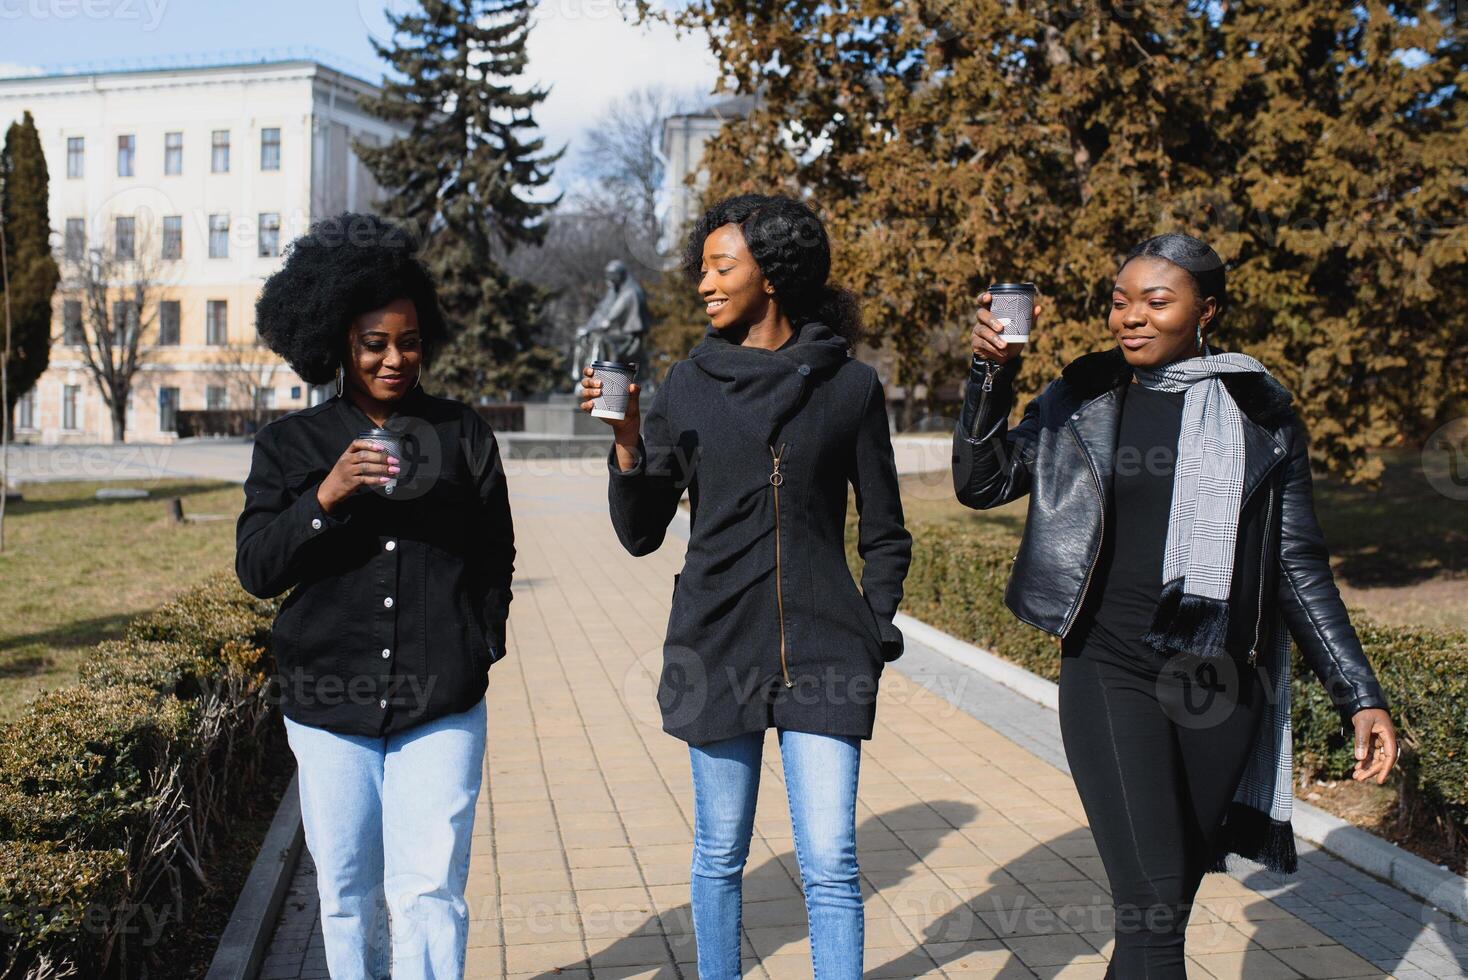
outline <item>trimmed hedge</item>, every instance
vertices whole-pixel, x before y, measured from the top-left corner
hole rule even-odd
[[[1413,630],[1380,625],[1354,609],[1351,617],[1392,706],[1392,714],[1403,743],[1399,818],[1409,823],[1425,811],[1442,826],[1448,847],[1461,856],[1468,848],[1468,635],[1460,631]],[[944,631],[996,653],[1043,677],[1058,681],[1060,665],[1059,640],[1016,619],[1002,601],[1019,535],[998,523],[977,518],[971,522],[910,523],[914,540],[912,561],[902,605],[903,611]],[[1292,703],[1297,771],[1303,781],[1316,776],[1345,777],[1353,767],[1351,732],[1342,737],[1340,715],[1296,649]],[[854,520],[848,523],[848,555],[852,569],[859,569]]]
[[[124,977],[144,974],[166,932],[187,914],[186,891],[208,882],[204,869],[215,842],[229,826],[228,812],[262,784],[266,754],[284,750],[282,732],[266,697],[267,643],[277,604],[245,594],[231,575],[218,575],[126,627],[123,639],[100,642],[80,668],[80,683],[43,693],[26,705],[20,718],[0,727],[0,976],[41,980],[57,976]]]

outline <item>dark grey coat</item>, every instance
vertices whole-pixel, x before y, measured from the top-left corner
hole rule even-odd
[[[624,547],[636,556],[658,549],[686,486],[690,494],[691,530],[683,571],[676,576],[658,695],[665,731],[695,745],[771,727],[871,738],[878,681],[884,663],[902,653],[902,633],[892,624],[910,559],[912,537],[906,532],[881,383],[872,368],[851,357],[847,343],[823,324],[802,325],[792,343],[776,351],[739,346],[711,331],[686,360],[675,364],[645,411],[636,466],[623,473],[609,454],[611,520]],[[846,563],[843,540],[849,485],[855,488],[859,519],[859,550],[864,563],[859,592]],[[771,483],[776,452],[780,454],[780,486]]]

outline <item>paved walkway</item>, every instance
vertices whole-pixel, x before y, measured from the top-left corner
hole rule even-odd
[[[654,690],[674,571],[680,569],[684,543],[673,535],[656,555],[632,560],[618,545],[606,518],[604,463],[570,463],[534,475],[510,469],[519,551],[508,657],[491,672],[486,782],[478,813],[468,894],[473,918],[468,977],[691,978],[697,976],[688,898],[692,805],[686,747],[660,731]],[[1053,714],[915,644],[884,676],[876,735],[864,748],[858,815],[869,977],[1102,977],[1111,927],[1104,876],[1059,748]],[[1190,974],[1195,977],[1442,977],[1468,974],[1468,937],[1421,904],[1317,852],[1304,855],[1302,874],[1285,882],[1256,870],[1208,877],[1189,932]],[[745,888],[745,975],[773,979],[809,976],[808,942],[776,742],[770,737]],[[309,859],[297,874],[263,978],[324,976]]]

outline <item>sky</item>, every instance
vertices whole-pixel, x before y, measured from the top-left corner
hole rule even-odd
[[[92,70],[152,66],[178,58],[189,64],[310,56],[317,51],[337,67],[376,81],[384,66],[370,46],[369,35],[386,42],[390,33],[383,9],[401,10],[413,5],[407,0],[0,0],[0,76],[90,66]],[[677,36],[664,25],[633,27],[623,19],[614,0],[541,0],[530,37],[527,82],[551,88],[535,116],[550,148],[570,145],[566,160],[574,163],[578,136],[613,98],[641,86],[663,84],[678,92],[712,90],[717,66],[700,35]]]

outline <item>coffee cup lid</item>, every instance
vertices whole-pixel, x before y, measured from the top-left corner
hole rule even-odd
[[[621,362],[601,360],[594,360],[591,365],[594,371],[600,369],[613,370],[635,373],[637,366],[636,362]]]
[[[1036,285],[1032,282],[998,282],[990,285],[986,290],[990,292],[1001,291],[1013,291],[1037,293],[1038,291]]]

